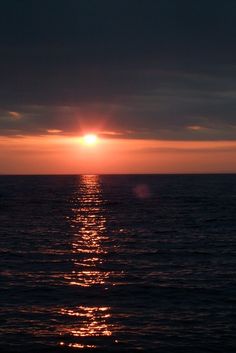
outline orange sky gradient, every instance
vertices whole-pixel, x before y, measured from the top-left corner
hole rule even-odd
[[[70,137],[55,135],[54,136],[26,137],[0,137],[0,174],[106,174],[139,173],[236,173],[236,141],[168,141],[108,138],[99,138],[97,143],[93,146],[88,146],[84,144],[82,137]]]

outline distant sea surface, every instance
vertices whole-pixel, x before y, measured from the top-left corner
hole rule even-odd
[[[83,351],[91,350],[104,352],[141,350],[159,352],[236,352],[236,175],[127,175],[107,176],[86,175],[82,176],[0,176],[0,185],[0,352]]]

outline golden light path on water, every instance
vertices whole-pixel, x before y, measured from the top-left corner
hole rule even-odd
[[[99,177],[95,175],[85,175],[80,177],[78,189],[74,197],[72,212],[73,211],[74,217],[70,220],[70,224],[74,232],[74,238],[72,243],[73,263],[74,268],[71,274],[64,276],[71,286],[76,286],[93,290],[93,286],[105,286],[110,274],[109,272],[101,271],[98,266],[103,261],[102,256],[107,252],[102,243],[108,238],[106,234],[106,219],[102,207],[103,202]],[[71,318],[78,319],[78,324],[63,329],[63,335],[68,335],[72,338],[71,342],[60,342],[60,345],[76,348],[96,348],[96,344],[91,343],[91,338],[110,336],[112,335],[112,326],[107,323],[108,318],[111,317],[110,308],[105,306],[87,306],[79,305],[74,308],[62,308],[60,314],[68,316],[68,323]]]

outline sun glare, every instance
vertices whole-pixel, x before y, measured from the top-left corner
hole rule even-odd
[[[93,134],[88,134],[83,137],[83,142],[87,145],[95,145],[97,141],[97,136]]]

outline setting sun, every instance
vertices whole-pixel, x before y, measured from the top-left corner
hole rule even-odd
[[[92,145],[96,144],[97,140],[97,136],[94,134],[88,134],[83,137],[83,142],[87,145]]]

